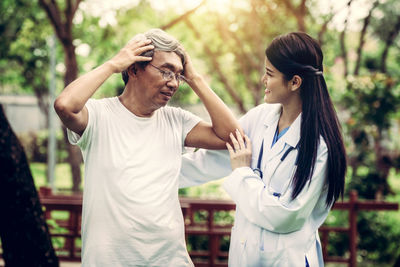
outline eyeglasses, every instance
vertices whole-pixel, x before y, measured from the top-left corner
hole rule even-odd
[[[162,68],[157,67],[150,63],[148,64],[150,65],[158,70],[161,74],[164,80],[169,81],[173,80],[175,78],[179,84],[185,82],[186,78],[183,75],[179,74],[175,74],[174,72],[166,70],[160,69]]]

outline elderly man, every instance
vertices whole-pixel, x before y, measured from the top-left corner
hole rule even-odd
[[[193,67],[190,59],[177,40],[160,30],[156,29],[137,35],[111,59],[68,85],[56,100],[54,106],[59,116],[68,129],[70,142],[79,146],[84,156],[85,172],[82,223],[82,266],[193,266],[187,252],[184,237],[184,225],[178,197],[178,178],[184,146],[218,149],[224,148],[230,132],[240,127],[231,112],[209,87]],[[203,102],[208,111],[212,121],[212,126],[192,114],[179,108],[166,106],[182,81],[186,81]],[[123,93],[119,96],[97,100],[90,99],[99,87],[114,73],[123,72],[123,78],[126,84]]]

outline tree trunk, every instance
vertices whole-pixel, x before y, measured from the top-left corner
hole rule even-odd
[[[80,0],[73,1],[71,0],[65,1],[66,7],[62,13],[56,1],[51,1],[39,0],[39,3],[46,13],[54,29],[58,39],[62,44],[64,51],[64,59],[66,67],[66,72],[64,78],[64,86],[66,86],[77,78],[78,74],[78,68],[74,45],[73,44],[73,38],[72,31],[73,23],[72,23],[74,15],[79,6]],[[63,126],[64,138],[67,143],[68,156],[67,160],[70,166],[72,175],[73,186],[72,190],[76,192],[80,191],[81,176],[80,165],[82,161],[81,153],[77,147],[69,144],[67,136],[66,130]]]
[[[68,42],[64,43],[63,44],[63,45],[65,56],[64,56],[66,68],[66,72],[64,78],[64,84],[65,88],[68,85],[77,78],[78,74],[78,68],[75,51],[75,47],[72,42],[72,40],[68,40]]]
[[[347,3],[348,10],[346,18],[344,22],[344,28],[340,35],[339,41],[340,41],[341,52],[343,60],[344,70],[343,76],[346,78],[348,74],[348,60],[346,44],[345,40],[348,23],[351,13],[351,5],[353,0],[349,0]]]
[[[382,73],[386,73],[386,64],[387,58],[389,51],[390,47],[392,46],[400,31],[400,16],[398,16],[397,19],[397,21],[395,25],[391,31],[389,33],[385,41],[385,47],[382,53],[381,59],[381,63],[380,70]]]
[[[380,130],[377,135],[374,139],[374,151],[376,156],[376,160],[375,162],[378,173],[380,180],[375,182],[379,183],[378,184],[378,188],[375,194],[375,200],[380,201],[384,199],[382,198],[392,192],[389,185],[388,180],[390,170],[394,165],[388,152],[382,144],[382,131]]]
[[[370,22],[374,9],[378,6],[379,2],[378,0],[376,1],[375,1],[371,9],[370,9],[368,14],[364,19],[363,27],[360,34],[359,44],[357,50],[357,55],[356,64],[354,72],[355,77],[356,76],[358,76],[361,63],[362,54],[362,50],[365,42],[365,38],[368,26]]]
[[[67,145],[68,156],[67,160],[70,166],[72,177],[72,181],[73,185],[72,190],[74,192],[80,192],[81,174],[80,165],[82,161],[82,156],[80,151],[78,147],[69,143],[66,130],[64,126],[63,129],[64,139]],[[66,72],[64,78],[64,85],[65,87],[70,83],[76,79],[78,75],[78,69],[75,51],[75,47],[70,39],[67,39],[63,44],[65,56]]]
[[[286,8],[289,13],[292,13],[296,20],[297,21],[298,31],[304,32],[308,31],[307,30],[305,23],[305,18],[307,14],[307,8],[306,4],[307,0],[301,0],[298,6],[294,6],[292,1],[290,0],[282,0],[282,2]]]
[[[2,106],[0,104],[0,213],[3,217],[0,221],[0,235],[2,243],[3,255],[6,266],[59,266],[58,259],[53,248],[41,204],[38,196],[24,151],[16,136],[12,130],[5,116]]]

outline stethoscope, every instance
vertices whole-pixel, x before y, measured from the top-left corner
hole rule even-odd
[[[252,171],[256,174],[259,175],[262,180],[263,177],[263,173],[261,170],[261,164],[263,153],[263,147],[264,141],[263,139],[262,143],[258,158],[257,167]],[[285,152],[280,159],[281,162],[284,161],[287,156],[292,150],[297,149],[298,145],[294,146],[296,147],[289,146],[289,147]],[[282,193],[274,192],[273,195],[274,196],[278,198],[280,198],[281,194]],[[297,155],[295,163],[295,166],[297,166],[298,160],[298,155]]]
[[[257,167],[253,170],[255,174],[259,175],[262,180],[263,176],[263,172],[261,170],[261,165],[263,154],[263,149],[264,139],[262,142],[261,149],[260,149],[258,158]],[[281,162],[284,161],[287,156],[292,150],[297,149],[298,145],[294,146],[296,147],[289,146],[289,147],[282,156],[280,160]],[[295,166],[297,166],[298,162],[298,156],[296,157]]]

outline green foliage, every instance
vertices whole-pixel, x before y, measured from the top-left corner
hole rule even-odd
[[[23,23],[26,18],[26,14],[25,12],[32,8],[32,2],[27,0],[23,1],[21,0],[17,1],[13,0],[4,0],[0,2],[0,58],[6,57],[10,46],[15,40],[18,34],[21,30]]]
[[[393,29],[394,25],[396,25],[398,18],[400,15],[400,5],[399,1],[393,0],[387,0],[380,3],[377,8],[377,16],[372,17],[372,21],[371,21],[373,33],[377,37],[382,40],[386,40],[388,36]]]
[[[383,141],[392,139],[390,130],[398,115],[400,104],[400,85],[398,81],[387,74],[371,72],[369,74],[356,77],[349,76],[347,80],[347,91],[341,96],[342,105],[347,107],[348,117],[344,128],[351,140],[347,147],[348,156],[351,167],[351,180],[347,187],[347,191],[355,189],[361,198],[374,199],[380,195],[386,196],[394,193],[388,182],[391,168],[399,168],[393,161],[393,156],[397,152],[387,152],[396,150],[396,144]],[[366,261],[391,263],[397,257],[395,240],[399,240],[397,226],[388,220],[389,213],[373,212],[360,212],[358,221],[359,243],[359,255]],[[364,59],[368,69],[372,71],[377,69],[377,62],[373,56],[368,56]],[[334,240],[336,249],[345,246],[346,240]]]
[[[382,73],[373,73],[367,76],[353,77],[349,76],[348,81],[348,87],[347,91],[343,96],[343,100],[348,109],[351,114],[351,119],[354,120],[354,126],[357,127],[357,123],[364,123],[378,128],[374,129],[370,129],[369,134],[376,135],[373,131],[386,131],[391,125],[391,120],[398,110],[396,109],[400,104],[400,86],[398,81],[387,75]]]
[[[47,94],[47,90],[48,55],[46,42],[51,33],[51,27],[46,21],[44,12],[38,7],[36,2],[16,1],[20,5],[12,7],[11,3],[5,10],[15,8],[14,12],[15,17],[6,23],[6,27],[13,23],[18,24],[16,31],[8,32],[8,38],[13,42],[0,42],[0,52],[2,55],[0,61],[0,70],[2,74],[0,78],[0,82],[3,93],[11,93],[32,92],[36,91],[37,95]],[[15,1],[2,1],[2,4]]]
[[[364,260],[376,262],[392,262],[398,254],[398,240],[400,240],[400,233],[398,223],[392,220],[388,220],[389,218],[388,213],[376,212],[369,211],[371,212],[363,212],[359,214],[358,226],[358,231],[360,239],[359,246],[358,244],[359,253],[364,259]]]
[[[345,125],[345,130],[352,138],[352,143],[348,145],[347,150],[353,170],[353,174],[349,189],[356,189],[361,197],[373,199],[378,191],[386,195],[390,192],[390,188],[387,182],[387,176],[388,172],[382,167],[390,164],[390,158],[382,153],[377,154],[377,147],[380,151],[393,149],[392,145],[382,143],[382,138],[390,134],[389,130],[393,123],[393,119],[398,115],[397,111],[400,105],[400,86],[398,82],[389,76],[381,73],[374,73],[369,76],[349,77],[347,81],[348,87],[347,91],[342,96],[342,104],[348,107],[349,117]],[[368,171],[360,173],[357,169],[362,166],[368,167]]]
[[[180,85],[179,89],[174,95],[170,102],[171,105],[177,105],[177,106],[184,103],[187,104],[195,104],[200,102],[200,100],[190,87],[190,86],[185,83],[181,85]]]

